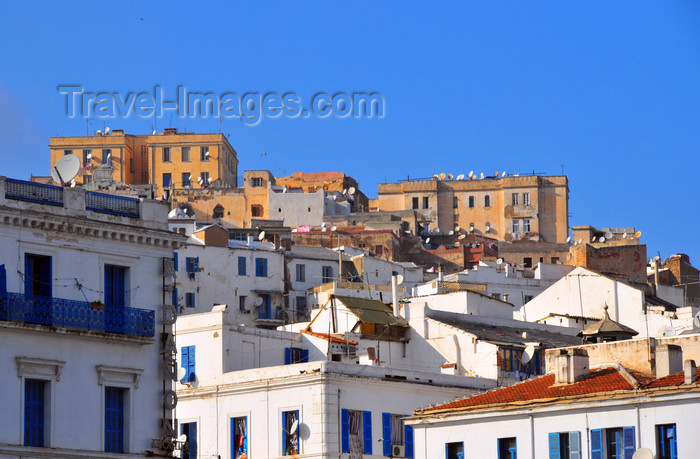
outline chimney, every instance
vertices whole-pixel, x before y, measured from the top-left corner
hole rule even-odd
[[[278,250],[280,246],[280,238],[279,234],[275,233],[273,236],[274,247],[276,251],[277,250]]]
[[[686,360],[684,363],[684,369],[683,367],[684,375],[684,384],[688,385],[693,384],[697,381],[697,368],[694,360]]]
[[[555,384],[571,384],[579,380],[583,377],[589,374],[589,358],[586,350],[576,348],[574,349],[564,349],[560,350],[560,354],[556,357],[555,364]]]
[[[660,378],[683,371],[682,349],[679,345],[665,344],[656,346],[656,363],[655,361],[656,369],[656,377]]]
[[[254,241],[254,237],[252,235],[248,235],[247,238],[247,246],[252,246]]]

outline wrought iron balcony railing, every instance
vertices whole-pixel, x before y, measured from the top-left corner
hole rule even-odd
[[[101,309],[97,309],[87,302],[48,297],[34,296],[15,293],[2,293],[0,297],[0,320],[67,328],[142,337],[155,337],[155,311],[135,308],[105,306]]]
[[[86,210],[103,213],[128,217],[139,218],[139,199],[88,191],[85,196],[86,202]]]
[[[13,179],[7,178],[5,181],[5,198],[9,199],[32,202],[42,204],[56,206],[63,206],[63,188],[55,186]]]

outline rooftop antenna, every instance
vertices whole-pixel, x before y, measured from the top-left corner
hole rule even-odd
[[[69,184],[79,172],[81,165],[81,160],[76,155],[70,154],[63,156],[56,161],[52,170],[51,176],[55,183],[59,183],[63,186],[68,186]]]

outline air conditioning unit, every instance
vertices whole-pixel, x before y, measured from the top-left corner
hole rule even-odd
[[[395,457],[405,457],[405,445],[393,445],[392,448],[392,456]]]

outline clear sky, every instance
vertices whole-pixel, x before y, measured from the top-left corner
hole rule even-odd
[[[649,255],[686,252],[696,266],[700,265],[700,244],[694,232],[699,225],[700,139],[700,1],[524,1],[432,2],[418,5],[407,2],[289,1],[283,2],[72,2],[5,2],[0,17],[0,174],[17,178],[49,174],[48,137],[56,135],[85,135],[88,126],[84,117],[68,118],[58,85],[78,85],[91,92],[147,92],[160,85],[167,95],[175,95],[179,84],[189,91],[297,93],[305,104],[318,92],[381,92],[386,103],[382,119],[280,117],[249,126],[234,118],[223,119],[221,127],[238,153],[240,170],[269,169],[277,176],[299,171],[342,171],[357,179],[367,196],[376,196],[377,183],[440,173],[497,172],[562,174],[570,178],[570,225],[633,226],[642,231]],[[141,134],[169,126],[196,132],[219,131],[219,120],[165,115],[160,118],[123,117],[92,122],[93,130],[107,126]]]

